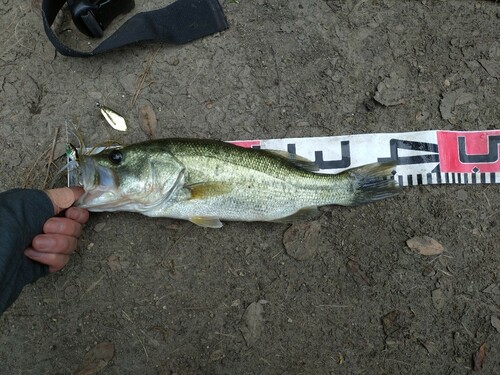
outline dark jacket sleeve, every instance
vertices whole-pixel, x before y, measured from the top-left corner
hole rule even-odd
[[[33,282],[39,278],[48,274],[48,267],[26,257],[23,252],[31,243],[32,239],[38,234],[42,233],[44,222],[54,215],[54,209],[51,201],[45,192],[38,190],[16,189],[0,193],[0,314],[12,304],[26,284]]]

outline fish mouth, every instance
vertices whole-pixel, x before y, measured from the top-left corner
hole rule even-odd
[[[116,177],[111,170],[102,166],[97,163],[90,157],[81,157],[79,164],[80,168],[79,171],[78,182],[83,188],[85,192],[77,201],[76,205],[83,208],[98,208],[102,206],[106,208],[113,206],[113,203],[120,199],[116,182]]]

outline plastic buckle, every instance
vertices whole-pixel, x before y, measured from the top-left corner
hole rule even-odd
[[[131,11],[135,5],[135,0],[67,0],[68,6],[72,14],[73,21],[79,30],[83,33],[91,37],[102,37],[104,29],[119,15]]]

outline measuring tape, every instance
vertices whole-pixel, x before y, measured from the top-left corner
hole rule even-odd
[[[231,141],[235,145],[248,148],[286,151],[290,153],[299,155],[315,162],[320,169],[317,173],[338,173],[348,169],[372,163],[395,160],[397,164],[392,176],[400,186],[432,185],[439,184],[491,184],[500,183],[500,130],[478,131],[445,131],[434,130],[417,132],[365,134],[340,136]],[[76,170],[68,172],[68,186],[77,184]],[[99,152],[104,148],[95,148],[92,152]]]
[[[489,184],[500,183],[500,130],[478,131],[447,131],[434,130],[417,132],[366,134],[324,137],[275,139],[263,140],[235,141],[231,143],[244,147],[286,151],[314,161],[320,169],[319,173],[338,173],[344,170],[372,163],[395,160],[397,164],[393,176],[400,186],[430,185],[439,184]]]

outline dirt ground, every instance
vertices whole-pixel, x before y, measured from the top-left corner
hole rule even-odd
[[[115,374],[469,374],[482,364],[481,374],[500,374],[500,221],[500,185],[456,186],[407,187],[398,197],[358,208],[327,207],[317,221],[322,226],[317,250],[311,258],[299,261],[286,254],[282,237],[289,224],[228,223],[220,230],[198,228],[191,223],[124,213],[93,214],[83,234],[78,251],[64,270],[26,287],[18,300],[0,319],[0,372],[7,374],[65,374],[73,372]],[[284,0],[222,1],[231,28],[226,31],[180,47],[146,43],[89,59],[66,58],[56,53],[43,31],[38,2],[4,0],[0,4],[0,103],[0,190],[23,186],[44,187],[48,154],[58,128],[57,153],[64,148],[66,119],[78,126],[89,146],[111,139],[127,143],[148,139],[138,123],[138,108],[149,103],[158,117],[157,137],[185,136],[229,140],[333,135],[437,129],[462,130],[500,129],[500,4],[494,1]],[[410,250],[405,241],[415,236],[431,236],[445,247],[444,254],[425,257]],[[130,130],[120,135],[107,125],[95,107],[96,100],[126,115]],[[373,99],[380,81],[397,76],[401,104],[384,106]],[[438,107],[444,94],[461,89],[470,94],[445,121]],[[72,46],[88,47],[97,43],[70,29],[61,35]],[[137,2],[136,11],[161,7],[166,1]]]

